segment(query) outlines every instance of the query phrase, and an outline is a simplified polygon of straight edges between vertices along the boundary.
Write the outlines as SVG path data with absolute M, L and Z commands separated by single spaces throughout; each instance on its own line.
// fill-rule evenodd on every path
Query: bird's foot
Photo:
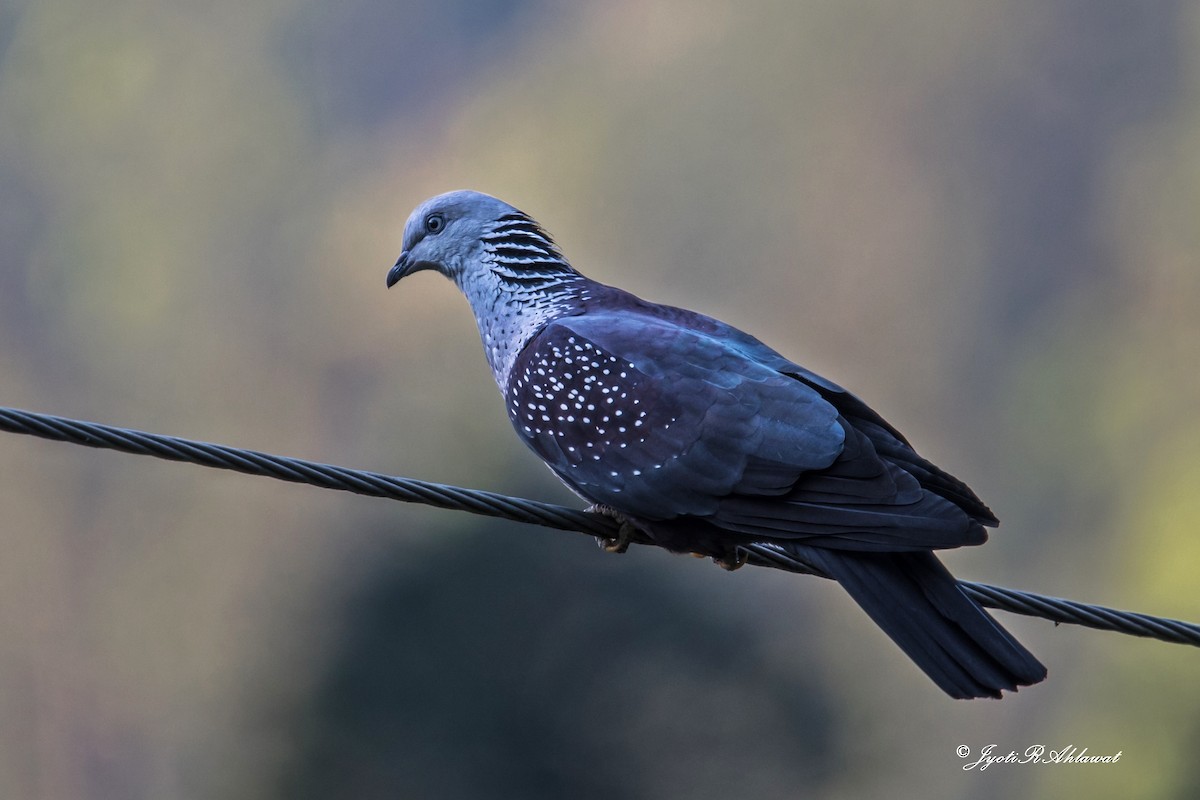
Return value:
M 710 552 L 692 552 L 688 554 L 695 558 L 711 558 L 713 563 L 728 571 L 733 571 L 739 569 L 747 563 L 747 557 L 745 553 L 738 548 L 734 548 L 721 555 L 714 555 Z
M 596 540 L 599 547 L 609 553 L 625 553 L 630 545 L 636 538 L 638 532 L 636 528 L 623 514 L 609 506 L 598 504 L 587 507 L 586 512 L 598 514 L 616 520 L 619 524 L 616 538 L 612 539 L 597 536 Z
M 736 547 L 727 553 L 721 556 L 712 556 L 712 562 L 725 570 L 732 571 L 739 569 L 747 563 L 747 556 L 741 549 Z

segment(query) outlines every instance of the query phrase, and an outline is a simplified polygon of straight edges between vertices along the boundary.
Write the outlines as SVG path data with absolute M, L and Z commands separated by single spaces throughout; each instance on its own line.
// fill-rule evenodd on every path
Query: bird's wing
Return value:
M 552 322 L 524 348 L 510 376 L 509 411 L 517 431 L 567 484 L 588 499 L 650 522 L 698 516 L 723 529 L 762 537 L 802 538 L 822 546 L 877 550 L 950 547 L 983 541 L 977 525 L 952 503 L 922 488 L 916 477 L 878 454 L 869 436 L 858 430 L 810 383 L 751 357 L 737 339 L 645 314 L 594 312 Z
M 552 322 L 525 347 L 510 373 L 509 412 L 517 431 L 563 480 L 585 497 L 648 520 L 715 513 L 719 499 L 735 493 L 778 496 L 787 492 L 803 472 L 829 467 L 841 454 L 844 435 L 836 410 L 809 387 L 745 358 L 720 339 L 651 317 L 595 312 Z
M 998 524 L 995 515 L 967 485 L 919 455 L 904 436 L 897 429 L 859 398 L 839 385 L 788 359 L 754 337 L 721 321 L 681 309 L 666 307 L 664 311 L 669 318 L 683 321 L 725 341 L 747 357 L 782 374 L 788 375 L 810 386 L 837 410 L 849 425 L 865 435 L 881 457 L 899 466 L 914 477 L 926 489 L 950 501 L 980 523 L 991 526 Z

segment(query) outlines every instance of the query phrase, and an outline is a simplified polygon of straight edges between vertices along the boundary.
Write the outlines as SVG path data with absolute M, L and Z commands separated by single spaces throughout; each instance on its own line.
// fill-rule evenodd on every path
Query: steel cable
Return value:
M 473 513 L 612 539 L 618 537 L 618 521 L 595 513 L 495 493 L 360 470 L 226 446 L 15 409 L 0 406 L 0 430 L 86 446 L 160 458 L 360 494 Z M 979 583 L 959 581 L 961 588 L 981 605 L 1033 617 L 1200 647 L 1200 625 Z M 761 542 L 741 546 L 748 564 L 779 569 L 794 573 L 819 574 L 773 543 Z M 643 537 L 636 538 L 638 544 L 653 544 Z

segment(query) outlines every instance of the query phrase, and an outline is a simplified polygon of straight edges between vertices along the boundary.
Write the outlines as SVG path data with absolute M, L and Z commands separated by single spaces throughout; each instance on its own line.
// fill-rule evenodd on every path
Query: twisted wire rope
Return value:
M 360 470 L 228 446 L 151 433 L 0 406 L 0 430 L 91 447 L 143 455 L 359 494 L 462 511 L 611 539 L 618 536 L 619 522 L 603 515 L 507 495 Z M 975 582 L 959 581 L 960 587 L 980 605 L 1048 620 L 1200 647 L 1200 625 Z M 740 546 L 748 564 L 804 574 L 820 574 L 788 554 L 781 546 L 768 542 L 756 542 Z M 634 539 L 639 544 L 654 544 L 640 535 Z

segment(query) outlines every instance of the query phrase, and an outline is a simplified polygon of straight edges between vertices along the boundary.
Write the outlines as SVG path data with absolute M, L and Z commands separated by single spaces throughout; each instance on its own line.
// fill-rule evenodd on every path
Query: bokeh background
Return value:
M 511 434 L 464 300 L 432 273 L 383 289 L 409 209 L 430 194 L 466 186 L 499 195 L 543 221 L 583 272 L 659 301 L 696 308 L 751 330 L 797 360 L 857 390 L 937 461 L 970 482 L 1005 521 L 987 546 L 945 558 L 961 577 L 1197 621 L 1200 606 L 1200 7 L 1190 2 L 764 2 L 472 0 L 0 1 L 0 404 L 575 504 Z M 1188 648 L 999 615 L 1050 667 L 1050 680 L 1000 702 L 954 702 L 939 693 L 834 585 L 758 569 L 732 573 L 653 550 L 608 557 L 582 537 L 3 434 L 0 438 L 0 795 L 7 798 L 1112 797 L 1200 797 L 1200 653 Z M 955 748 L 1042 744 L 1124 755 L 1116 766 L 1000 766 L 966 773 Z

